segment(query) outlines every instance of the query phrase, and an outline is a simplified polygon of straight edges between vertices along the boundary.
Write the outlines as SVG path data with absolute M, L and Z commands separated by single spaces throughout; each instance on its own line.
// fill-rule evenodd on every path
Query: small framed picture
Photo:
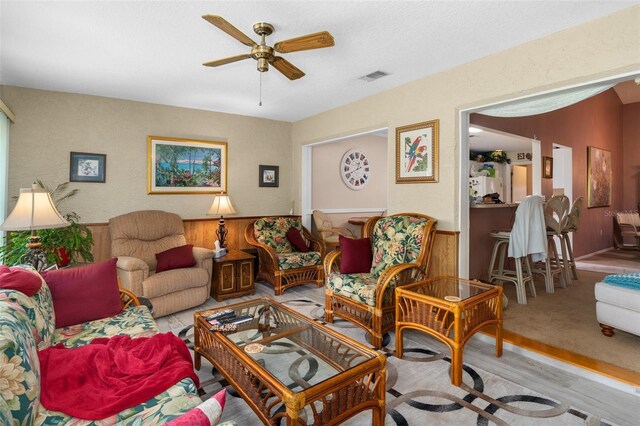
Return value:
M 551 157 L 543 156 L 543 166 L 542 177 L 545 178 L 553 178 L 553 158 Z
M 259 165 L 259 187 L 279 187 L 279 166 L 265 165 Z
M 106 154 L 100 154 L 76 152 L 70 152 L 70 176 L 69 180 L 72 182 L 91 182 L 104 183 L 106 179 Z

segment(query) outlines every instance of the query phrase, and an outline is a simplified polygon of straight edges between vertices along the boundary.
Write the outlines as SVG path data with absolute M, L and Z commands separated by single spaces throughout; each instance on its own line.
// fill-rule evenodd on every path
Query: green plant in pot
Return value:
M 79 224 L 80 216 L 73 211 L 62 215 L 71 225 L 67 227 L 51 229 L 43 229 L 37 231 L 49 264 L 55 263 L 59 266 L 66 266 L 70 263 L 89 262 L 93 261 L 91 250 L 94 240 L 90 229 L 86 226 Z M 28 240 L 30 235 L 30 231 L 17 231 L 6 234 L 4 245 L 0 247 L 0 258 L 4 264 L 10 265 L 19 264 L 27 249 Z M 60 210 L 60 205 L 77 194 L 78 189 L 68 190 L 69 182 L 59 184 L 52 190 L 45 185 L 41 180 L 35 180 L 38 186 L 45 189 L 51 193 L 51 197 L 57 209 Z

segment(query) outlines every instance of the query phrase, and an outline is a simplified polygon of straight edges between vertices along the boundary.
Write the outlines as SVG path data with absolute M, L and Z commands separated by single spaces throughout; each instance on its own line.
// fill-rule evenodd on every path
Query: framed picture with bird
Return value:
M 438 153 L 439 131 L 439 120 L 428 121 L 396 128 L 396 183 L 425 183 L 438 182 Z

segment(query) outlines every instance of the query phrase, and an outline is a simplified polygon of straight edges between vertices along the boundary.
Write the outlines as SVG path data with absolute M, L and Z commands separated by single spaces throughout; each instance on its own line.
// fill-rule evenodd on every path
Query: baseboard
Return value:
M 576 261 L 587 258 L 594 255 L 609 251 L 614 249 L 613 245 L 609 247 L 595 252 L 594 252 L 575 258 Z

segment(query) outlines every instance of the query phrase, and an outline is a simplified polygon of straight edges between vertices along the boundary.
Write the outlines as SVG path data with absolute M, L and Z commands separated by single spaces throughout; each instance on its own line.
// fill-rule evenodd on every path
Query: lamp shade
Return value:
M 19 198 L 15 207 L 0 227 L 0 229 L 8 231 L 16 231 L 58 228 L 69 226 L 69 222 L 65 220 L 57 210 L 52 200 L 49 192 L 43 188 L 39 188 L 35 186 L 31 188 L 21 188 Z
M 221 195 L 216 195 L 210 208 L 206 215 L 216 215 L 235 214 L 236 212 L 232 204 L 228 195 L 224 194 L 219 194 Z

